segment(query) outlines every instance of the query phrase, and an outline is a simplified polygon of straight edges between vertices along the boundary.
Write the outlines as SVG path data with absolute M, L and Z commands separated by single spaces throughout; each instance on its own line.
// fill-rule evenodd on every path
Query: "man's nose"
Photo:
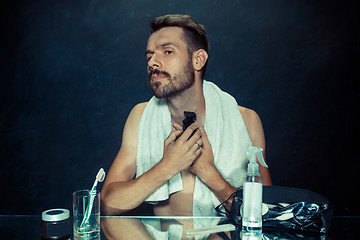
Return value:
M 161 63 L 159 59 L 155 56 L 155 53 L 150 59 L 148 62 L 148 68 L 150 71 L 156 68 L 159 68 L 157 69 L 161 68 Z

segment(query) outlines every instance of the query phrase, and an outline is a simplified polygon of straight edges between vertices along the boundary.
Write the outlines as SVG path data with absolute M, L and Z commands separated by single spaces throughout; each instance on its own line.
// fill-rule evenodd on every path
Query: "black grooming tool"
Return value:
M 190 125 L 196 121 L 196 114 L 195 112 L 185 111 L 184 112 L 185 119 L 183 121 L 183 130 L 185 131 Z

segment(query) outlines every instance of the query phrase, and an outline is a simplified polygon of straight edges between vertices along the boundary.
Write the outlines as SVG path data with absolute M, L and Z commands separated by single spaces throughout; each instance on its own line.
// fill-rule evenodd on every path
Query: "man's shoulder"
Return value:
M 147 102 L 142 102 L 144 103 L 138 103 L 138 104 L 134 106 L 129 115 L 126 122 L 125 126 L 126 128 L 137 129 L 139 123 L 142 115 L 144 111 L 147 104 Z
M 262 125 L 261 120 L 258 114 L 253 110 L 242 106 L 238 106 L 239 109 L 248 131 L 252 132 L 254 130 L 259 128 L 260 126 L 262 130 Z
M 146 107 L 148 102 L 141 102 L 143 103 L 139 103 L 135 105 L 131 111 L 130 115 L 134 115 L 134 117 L 139 117 L 139 116 L 141 117 Z
M 262 123 L 260 118 L 258 114 L 253 110 L 245 107 L 239 106 L 238 107 L 239 109 L 250 137 L 253 143 L 257 146 L 264 147 L 264 136 Z
M 259 119 L 259 115 L 253 110 L 252 109 L 241 106 L 238 106 L 240 112 L 244 120 L 246 119 L 247 120 L 254 120 Z

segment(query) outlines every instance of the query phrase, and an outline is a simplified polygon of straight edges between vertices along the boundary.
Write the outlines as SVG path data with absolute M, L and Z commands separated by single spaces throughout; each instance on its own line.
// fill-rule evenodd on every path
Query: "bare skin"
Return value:
M 155 215 L 187 215 L 192 216 L 192 202 L 195 180 L 195 176 L 199 177 L 214 193 L 221 203 L 225 201 L 235 190 L 229 183 L 225 181 L 215 167 L 211 145 L 208 140 L 204 127 L 205 117 L 205 102 L 202 87 L 201 71 L 208 58 L 207 52 L 201 49 L 194 52 L 190 60 L 187 51 L 187 47 L 183 37 L 183 29 L 176 27 L 168 27 L 159 30 L 151 35 L 148 41 L 146 55 L 148 62 L 148 72 L 157 69 L 168 72 L 171 76 L 181 75 L 189 62 L 194 70 L 195 80 L 191 86 L 167 97 L 167 101 L 173 124 L 173 130 L 164 142 L 164 154 L 160 162 L 147 172 L 135 179 L 136 169 L 137 136 L 139 122 L 147 103 L 141 103 L 135 106 L 129 115 L 124 127 L 122 146 L 109 171 L 101 193 L 103 213 L 111 215 L 122 213 L 137 207 L 153 192 L 177 173 L 181 172 L 183 183 L 183 190 L 170 195 L 169 199 L 154 206 Z M 265 149 L 265 139 L 260 117 L 252 110 L 238 106 L 244 120 L 253 145 Z M 149 81 L 155 93 L 160 95 L 164 93 L 166 88 L 170 86 L 177 90 L 181 88 L 179 81 L 173 81 L 161 74 L 153 74 Z M 197 122 L 193 124 L 184 132 L 181 127 L 184 111 L 194 111 L 197 115 Z M 264 185 L 271 185 L 271 178 L 267 168 L 259 167 L 264 179 Z M 225 208 L 230 209 L 231 205 L 231 200 Z

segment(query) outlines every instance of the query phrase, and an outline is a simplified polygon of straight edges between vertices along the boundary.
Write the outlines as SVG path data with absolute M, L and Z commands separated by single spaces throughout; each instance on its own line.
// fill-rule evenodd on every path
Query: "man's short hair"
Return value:
M 163 28 L 168 27 L 179 27 L 183 29 L 184 33 L 184 38 L 186 43 L 189 56 L 191 59 L 193 52 L 194 52 L 200 49 L 204 50 L 209 54 L 210 47 L 205 28 L 203 25 L 197 23 L 191 16 L 187 15 L 175 14 L 167 15 L 158 17 L 152 20 L 150 24 L 150 32 L 151 34 Z M 207 64 L 207 60 L 202 70 L 202 79 L 205 75 Z

